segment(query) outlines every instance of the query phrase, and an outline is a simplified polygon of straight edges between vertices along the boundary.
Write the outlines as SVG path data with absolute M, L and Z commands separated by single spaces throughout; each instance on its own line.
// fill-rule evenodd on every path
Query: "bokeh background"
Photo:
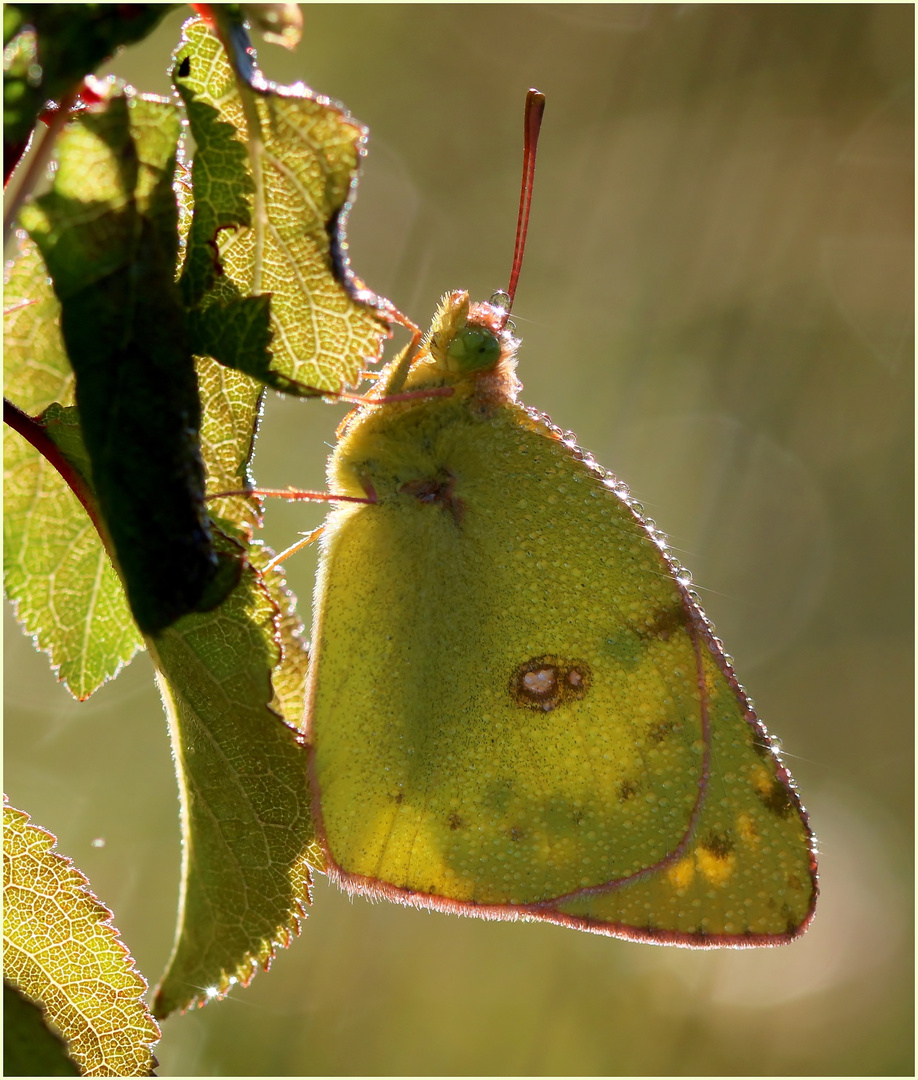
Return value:
M 349 234 L 355 271 L 424 325 L 442 291 L 464 286 L 479 298 L 506 284 L 515 229 L 524 93 L 531 84 L 548 94 L 527 257 L 514 314 L 523 342 L 520 369 L 526 402 L 543 410 L 632 486 L 688 567 L 767 725 L 780 736 L 820 841 L 823 898 L 807 937 L 779 950 L 700 953 L 621 942 L 545 925 L 493 924 L 346 899 L 320 877 L 303 935 L 244 991 L 164 1025 L 159 1075 L 462 1074 L 913 1075 L 913 378 L 913 6 L 822 5 L 304 6 L 305 38 L 296 55 L 262 45 L 259 59 L 270 78 L 305 82 L 344 103 L 371 129 L 370 150 Z M 145 656 L 86 704 L 72 702 L 10 619 L 6 625 L 6 786 L 13 802 L 54 833 L 110 908 L 142 971 L 155 982 L 169 955 L 179 881 L 178 805 L 163 715 Z M 322 486 L 324 459 L 343 411 L 321 402 L 271 401 L 255 461 L 261 485 Z M 168 93 L 166 66 L 187 9 L 171 14 L 155 36 L 111 65 L 142 90 Z M 280 548 L 321 520 L 321 507 L 272 505 L 265 537 Z M 287 567 L 308 618 L 314 563 L 308 551 Z

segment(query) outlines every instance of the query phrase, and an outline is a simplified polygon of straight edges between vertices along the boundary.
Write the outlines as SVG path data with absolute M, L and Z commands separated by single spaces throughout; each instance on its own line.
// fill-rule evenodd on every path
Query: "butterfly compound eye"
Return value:
M 447 363 L 451 371 L 461 373 L 485 370 L 495 365 L 499 359 L 501 349 L 499 340 L 492 332 L 482 327 L 466 326 L 456 332 L 446 350 Z

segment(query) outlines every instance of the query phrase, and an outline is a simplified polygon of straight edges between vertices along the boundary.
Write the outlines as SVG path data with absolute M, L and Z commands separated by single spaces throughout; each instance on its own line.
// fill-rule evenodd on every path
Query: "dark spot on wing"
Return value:
M 717 859 L 724 860 L 731 854 L 735 846 L 733 840 L 726 834 L 721 834 L 713 833 L 701 840 L 701 846 Z
M 675 721 L 670 720 L 656 722 L 650 726 L 647 732 L 647 739 L 653 745 L 657 745 L 667 739 L 674 731 L 676 727 Z
M 522 707 L 542 711 L 550 711 L 561 705 L 583 699 L 591 687 L 591 671 L 585 661 L 548 654 L 532 658 L 519 665 L 512 674 L 509 684 L 509 691 L 514 701 Z
M 760 800 L 767 810 L 779 817 L 787 817 L 795 810 L 789 790 L 778 780 L 774 779 L 767 791 L 757 793 Z
M 655 613 L 651 621 L 635 627 L 635 632 L 645 640 L 653 638 L 668 641 L 675 631 L 686 628 L 686 613 L 682 604 L 678 603 L 672 607 Z

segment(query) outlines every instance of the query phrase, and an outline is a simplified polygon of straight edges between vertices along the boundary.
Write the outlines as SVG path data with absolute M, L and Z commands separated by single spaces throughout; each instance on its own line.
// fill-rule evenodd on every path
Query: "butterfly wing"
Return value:
M 310 763 L 319 825 L 332 873 L 346 888 L 470 914 L 541 918 L 603 932 L 697 945 L 780 940 L 802 929 L 811 913 L 815 890 L 809 832 L 791 784 L 694 604 L 660 548 L 627 504 L 577 452 L 518 404 L 471 408 L 468 402 L 441 398 L 405 406 L 381 406 L 352 427 L 335 452 L 333 483 L 376 491 L 378 503 L 337 508 L 327 523 L 318 585 L 309 696 Z

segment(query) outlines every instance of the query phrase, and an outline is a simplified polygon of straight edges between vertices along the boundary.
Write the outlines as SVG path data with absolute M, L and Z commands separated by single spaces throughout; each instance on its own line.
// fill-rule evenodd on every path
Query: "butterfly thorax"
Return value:
M 470 304 L 467 291 L 445 294 L 417 353 L 408 350 L 391 362 L 382 373 L 376 395 L 381 403 L 362 406 L 349 422 L 329 462 L 330 487 L 346 494 L 383 500 L 392 495 L 440 490 L 444 477 L 457 476 L 469 451 L 477 458 L 479 438 L 461 439 L 458 433 L 481 424 L 515 423 L 506 414 L 522 410 L 516 399 L 521 386 L 515 375 L 517 340 L 506 325 L 506 310 L 495 303 Z M 424 393 L 446 387 L 453 392 L 444 395 Z M 457 439 L 465 449 L 461 453 L 456 446 Z M 472 468 L 488 467 L 476 461 Z

